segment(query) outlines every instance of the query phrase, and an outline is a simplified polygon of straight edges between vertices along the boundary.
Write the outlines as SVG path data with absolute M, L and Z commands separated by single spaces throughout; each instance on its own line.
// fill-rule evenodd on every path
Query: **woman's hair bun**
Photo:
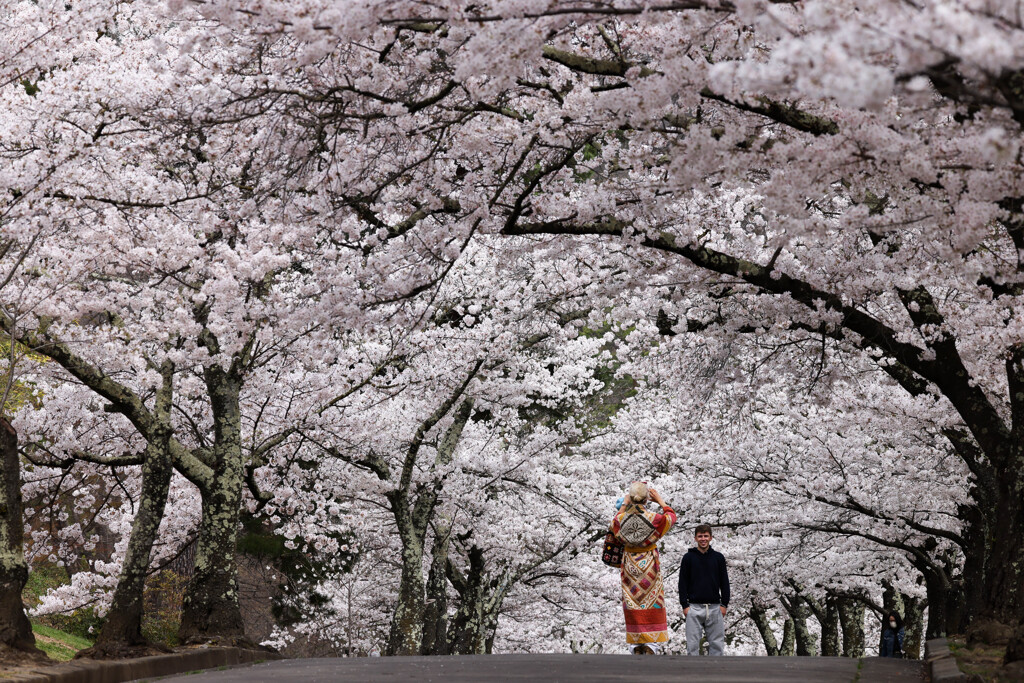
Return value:
M 641 503 L 646 501 L 649 496 L 649 492 L 647 484 L 639 481 L 636 481 L 631 483 L 629 490 L 630 497 L 634 503 Z

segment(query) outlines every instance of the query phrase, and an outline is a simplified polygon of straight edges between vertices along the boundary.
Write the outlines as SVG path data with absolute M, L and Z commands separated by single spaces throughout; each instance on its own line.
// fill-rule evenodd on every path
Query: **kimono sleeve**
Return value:
M 657 536 L 659 538 L 665 535 L 677 521 L 677 515 L 670 507 L 664 506 L 662 514 L 656 515 L 653 521 Z

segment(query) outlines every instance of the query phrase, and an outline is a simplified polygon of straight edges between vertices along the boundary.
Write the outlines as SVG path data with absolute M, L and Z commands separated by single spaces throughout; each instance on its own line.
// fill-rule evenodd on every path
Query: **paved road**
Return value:
M 695 681 L 702 683 L 854 683 L 924 683 L 923 667 L 920 662 L 877 658 L 851 659 L 846 658 L 748 657 L 693 658 L 682 656 L 641 657 L 622 655 L 548 655 L 513 655 L 285 660 L 204 673 L 161 679 L 186 683 L 253 683 L 267 681 L 278 683 L 324 683 L 338 681 L 357 681 L 361 683 L 394 683 L 403 681 L 461 683 L 520 681 L 609 683 L 613 682 L 648 683 Z

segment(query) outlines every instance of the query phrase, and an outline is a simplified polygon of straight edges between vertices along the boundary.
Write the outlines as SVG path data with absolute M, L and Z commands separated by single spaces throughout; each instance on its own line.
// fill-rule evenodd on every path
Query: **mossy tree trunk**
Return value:
M 891 612 L 896 612 L 902 616 L 905 609 L 903 603 L 903 594 L 895 589 L 891 582 L 887 581 L 882 581 L 883 589 L 883 602 L 882 606 L 884 614 L 880 615 L 880 619 L 884 619 L 885 615 Z
M 780 600 L 790 616 L 794 626 L 796 656 L 815 656 L 817 652 L 817 645 L 807 625 L 807 618 L 812 614 L 805 600 L 798 594 L 791 596 L 783 596 Z
M 474 403 L 472 397 L 460 401 L 470 382 L 480 370 L 483 361 L 477 361 L 464 380 L 447 398 L 419 427 L 406 452 L 397 486 L 386 494 L 396 523 L 402 548 L 402 565 L 396 607 L 391 621 L 385 653 L 389 655 L 419 655 L 423 649 L 424 625 L 427 617 L 423 569 L 424 543 L 438 498 L 443 488 L 443 478 L 439 471 L 451 462 L 464 428 L 472 413 Z M 452 421 L 440 438 L 431 470 L 435 475 L 432 480 L 414 488 L 413 481 L 420 450 L 427 436 L 441 420 L 451 413 L 455 409 Z M 374 462 L 366 464 L 381 478 L 387 480 L 392 475 L 385 463 Z
M 512 578 L 504 572 L 497 576 L 491 576 L 487 570 L 484 553 L 477 545 L 471 545 L 467 554 L 469 562 L 465 574 L 458 572 L 452 564 L 448 564 L 448 576 L 459 595 L 459 603 L 449 630 L 449 653 L 464 655 L 488 653 L 488 641 L 492 639 L 500 609 Z
M 965 633 L 976 612 L 983 600 L 985 567 L 988 555 L 986 547 L 990 534 L 985 517 L 980 511 L 977 504 L 961 506 L 959 515 L 966 523 L 961 535 L 964 540 L 963 548 L 964 560 L 956 591 L 947 607 L 946 628 L 947 633 Z M 974 485 L 971 491 L 971 497 L 975 500 L 981 500 L 987 495 L 984 487 Z
M 821 656 L 835 657 L 840 655 L 839 632 L 839 618 L 837 600 L 833 594 L 826 594 L 824 603 L 809 595 L 802 595 L 804 601 L 820 625 L 821 639 Z
M 145 580 L 147 576 L 152 550 L 163 516 L 173 469 L 170 445 L 172 430 L 170 420 L 174 368 L 168 360 L 161 366 L 162 385 L 157 394 L 154 415 L 157 421 L 153 437 L 147 444 L 142 463 L 142 483 L 139 504 L 133 524 L 127 550 L 110 609 L 94 645 L 80 655 L 94 657 L 121 656 L 127 648 L 146 644 L 142 631 Z
M 423 645 L 424 624 L 426 617 L 425 586 L 422 573 L 424 542 L 437 499 L 443 485 L 440 479 L 416 492 L 411 491 L 413 470 L 418 451 L 427 432 L 447 413 L 464 390 L 464 386 L 444 405 L 422 425 L 407 455 L 399 487 L 387 494 L 397 524 L 402 545 L 402 563 L 397 606 L 390 626 L 387 655 L 415 655 L 421 652 Z M 472 411 L 473 401 L 467 398 L 459 407 L 452 423 L 441 438 L 434 464 L 434 468 L 441 468 L 449 463 Z
M 758 604 L 755 598 L 748 613 L 754 623 L 762 639 L 768 656 L 780 656 L 780 649 L 772 628 L 767 608 Z
M 194 573 L 185 590 L 179 638 L 184 644 L 214 641 L 231 642 L 244 641 L 244 630 L 238 598 L 236 553 L 244 472 L 244 465 L 241 446 L 240 372 L 234 366 L 228 371 L 215 365 L 204 370 L 204 378 L 211 403 L 214 429 L 214 442 L 212 456 L 212 475 L 208 486 L 200 487 L 202 502 L 202 517 L 199 530 Z
M 841 653 L 839 631 L 838 600 L 834 595 L 827 595 L 825 603 L 825 609 L 821 626 L 822 630 L 821 641 L 821 652 L 822 656 L 838 657 Z
M 431 563 L 426 586 L 426 600 L 424 612 L 424 627 L 421 646 L 421 655 L 449 655 L 447 640 L 448 636 L 448 625 L 447 616 L 448 604 L 446 568 L 448 561 L 450 525 L 444 524 L 435 529 L 435 535 L 431 555 Z
M 17 446 L 17 434 L 5 418 L 0 418 L 0 463 L 2 467 L 2 481 L 0 485 L 0 646 L 33 653 L 38 653 L 33 632 L 22 603 L 22 592 L 28 577 L 28 568 L 23 549 L 23 516 L 20 473 L 21 469 Z
M 783 640 L 779 652 L 780 656 L 796 656 L 796 629 L 794 621 L 791 617 L 787 617 L 784 622 L 783 627 Z
M 843 656 L 857 658 L 863 657 L 865 653 L 865 633 L 864 626 L 865 606 L 860 600 L 850 596 L 841 596 L 838 603 L 839 617 L 842 632 L 843 644 Z
M 930 561 L 926 563 L 914 563 L 924 577 L 929 613 L 927 627 L 927 638 L 934 638 L 944 637 L 948 634 L 949 607 L 957 602 L 957 588 L 952 580 L 950 569 L 939 565 L 936 561 Z M 906 607 L 901 599 L 903 610 L 899 610 L 902 614 Z
M 196 572 L 186 592 L 180 636 L 185 642 L 202 641 L 223 636 L 232 640 L 241 636 L 242 626 L 236 586 L 237 582 L 234 554 L 243 479 L 243 467 L 240 436 L 241 427 L 239 397 L 244 371 L 249 362 L 253 340 L 233 358 L 229 371 L 216 366 L 205 371 L 205 379 L 214 419 L 215 442 L 211 453 L 203 448 L 189 449 L 171 435 L 166 437 L 174 467 L 200 489 L 203 510 Z M 69 345 L 49 336 L 45 327 L 35 330 L 19 329 L 11 318 L 0 314 L 0 327 L 18 342 L 51 359 L 109 403 L 104 409 L 125 415 L 148 444 L 165 442 L 160 429 L 169 423 L 159 420 L 147 407 L 144 400 L 129 387 L 119 383 L 107 372 L 76 354 Z M 93 459 L 84 454 L 75 454 L 76 458 L 111 466 L 138 465 L 141 460 L 125 457 Z M 199 341 L 213 357 L 220 354 L 216 338 L 204 328 Z M 137 558 L 142 557 L 141 542 L 136 546 Z
M 450 559 L 446 571 L 449 580 L 459 595 L 458 606 L 448 628 L 448 650 L 450 654 L 485 654 L 491 651 L 496 627 L 504 601 L 512 587 L 521 581 L 530 582 L 539 576 L 534 572 L 542 572 L 545 564 L 568 549 L 574 541 L 574 536 L 567 537 L 563 543 L 531 558 L 522 564 L 502 560 L 489 566 L 484 552 L 473 540 L 473 532 L 471 530 L 456 537 L 452 542 L 462 548 L 466 558 L 465 572 L 460 571 Z M 579 534 L 585 536 L 590 532 L 589 526 L 580 530 Z
M 924 606 L 926 601 L 920 598 L 913 597 L 903 594 L 905 635 L 903 651 L 907 659 L 922 659 L 922 644 L 924 633 Z

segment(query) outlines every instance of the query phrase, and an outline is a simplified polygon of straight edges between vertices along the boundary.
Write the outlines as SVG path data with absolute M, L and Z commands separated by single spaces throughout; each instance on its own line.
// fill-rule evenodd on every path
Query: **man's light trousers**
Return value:
M 709 656 L 720 656 L 724 654 L 724 618 L 720 609 L 720 604 L 690 604 L 686 619 L 685 629 L 687 644 L 687 654 L 691 656 L 700 655 L 700 644 L 702 635 L 706 636 L 709 648 Z

